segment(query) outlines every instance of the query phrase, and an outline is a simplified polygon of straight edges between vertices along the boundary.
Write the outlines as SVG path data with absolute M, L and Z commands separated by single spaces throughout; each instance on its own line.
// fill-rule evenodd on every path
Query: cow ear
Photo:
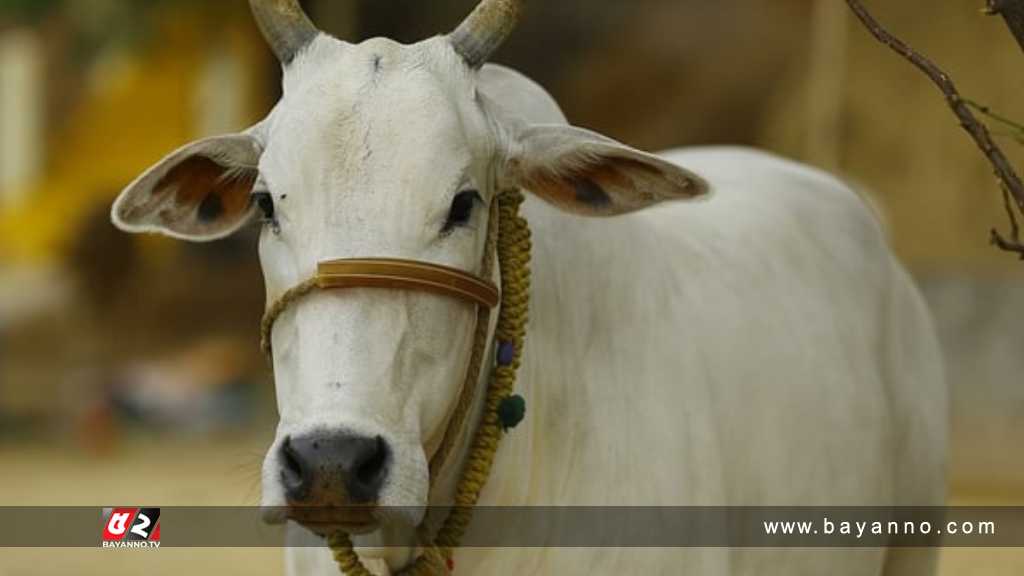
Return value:
M 565 211 L 588 216 L 612 216 L 631 212 L 668 200 L 691 199 L 707 194 L 709 186 L 701 177 L 659 157 L 642 152 L 585 129 L 560 125 L 536 125 L 525 128 L 515 136 L 507 154 L 502 182 L 503 186 L 523 188 Z
M 112 222 L 121 229 L 133 233 L 154 232 L 191 241 L 211 241 L 230 235 L 250 220 L 254 212 L 250 194 L 258 175 L 258 163 L 262 148 L 255 138 L 246 133 L 205 139 L 188 145 L 171 154 L 147 171 L 124 190 L 114 204 L 112 211 Z

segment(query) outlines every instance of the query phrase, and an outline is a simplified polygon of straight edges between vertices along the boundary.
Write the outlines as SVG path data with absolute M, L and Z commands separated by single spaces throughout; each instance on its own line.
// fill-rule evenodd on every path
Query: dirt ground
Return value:
M 142 441 L 122 446 L 109 456 L 97 458 L 69 448 L 0 446 L 3 472 L 0 476 L 0 506 L 66 505 L 95 506 L 132 502 L 198 506 L 256 504 L 259 494 L 258 467 L 270 436 L 253 434 L 228 438 L 170 442 Z M 249 576 L 282 575 L 283 558 L 279 549 L 162 549 L 158 551 L 113 551 L 97 549 L 0 549 L 0 576 L 107 576 L 118 575 L 179 576 L 183 574 L 235 574 Z M 1024 573 L 1024 549 L 952 549 L 944 551 L 940 576 L 1017 576 Z M 959 496 L 956 501 L 961 504 L 999 504 L 991 499 Z

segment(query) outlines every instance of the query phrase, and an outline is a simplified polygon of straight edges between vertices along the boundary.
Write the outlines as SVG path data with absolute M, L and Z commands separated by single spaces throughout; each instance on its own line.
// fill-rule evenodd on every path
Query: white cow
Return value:
M 223 237 L 262 215 L 260 254 L 270 301 L 316 273 L 318 261 L 358 257 L 392 257 L 437 263 L 478 273 L 495 193 L 518 186 L 531 194 L 523 212 L 534 230 L 532 312 L 518 390 L 529 402 L 528 418 L 503 442 L 481 505 L 931 505 L 943 503 L 947 397 L 934 330 L 920 296 L 861 199 L 840 181 L 813 169 L 755 151 L 733 148 L 685 149 L 652 156 L 566 123 L 557 106 L 543 90 L 516 72 L 483 63 L 511 31 L 519 5 L 515 0 L 485 0 L 456 32 L 408 46 L 377 38 L 354 46 L 317 32 L 294 0 L 251 0 L 257 19 L 284 67 L 284 96 L 265 121 L 243 133 L 195 142 L 167 157 L 129 186 L 114 205 L 113 221 L 123 229 L 204 241 Z M 382 571 L 396 572 L 415 559 L 418 513 L 386 507 L 449 503 L 467 446 L 464 441 L 432 490 L 427 477 L 428 442 L 444 429 L 467 367 L 476 316 L 472 305 L 428 293 L 360 288 L 312 294 L 288 308 L 276 323 L 272 337 L 280 423 L 263 470 L 263 505 L 293 510 L 297 507 L 371 502 L 381 507 L 369 521 L 307 526 L 319 533 L 341 528 L 360 534 L 361 553 Z M 881 550 L 807 551 L 552 549 L 457 552 L 455 566 L 464 574 L 922 575 L 933 573 L 934 554 Z M 287 566 L 295 575 L 338 573 L 326 548 L 290 549 Z

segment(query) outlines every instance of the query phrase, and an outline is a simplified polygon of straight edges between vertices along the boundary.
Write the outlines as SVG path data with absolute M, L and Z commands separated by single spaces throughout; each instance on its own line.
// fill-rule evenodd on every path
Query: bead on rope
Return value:
M 496 359 L 499 366 L 508 366 L 512 365 L 515 359 L 515 355 L 516 351 L 514 343 L 507 341 L 501 341 L 498 345 Z
M 514 429 L 525 418 L 526 410 L 526 401 L 521 395 L 511 395 L 503 399 L 498 408 L 498 416 L 503 432 L 507 432 L 511 429 Z

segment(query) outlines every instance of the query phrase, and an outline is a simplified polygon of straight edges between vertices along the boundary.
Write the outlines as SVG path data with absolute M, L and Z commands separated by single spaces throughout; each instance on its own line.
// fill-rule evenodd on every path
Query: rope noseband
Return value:
M 507 191 L 499 194 L 492 208 L 480 277 L 452 268 L 424 262 L 392 259 L 346 259 L 320 263 L 316 276 L 287 291 L 268 308 L 261 323 L 261 347 L 269 356 L 274 323 L 289 305 L 316 290 L 352 288 L 377 288 L 426 291 L 463 300 L 477 305 L 477 321 L 470 361 L 462 390 L 449 418 L 444 435 L 430 459 L 430 477 L 431 489 L 468 421 L 487 348 L 491 310 L 501 304 L 495 336 L 496 357 L 484 400 L 483 415 L 477 427 L 456 490 L 454 506 L 437 533 L 431 537 L 424 525 L 420 527 L 419 536 L 423 552 L 411 566 L 399 573 L 411 576 L 434 576 L 448 574 L 453 570 L 453 549 L 459 544 L 472 518 L 472 511 L 489 476 L 502 435 L 521 420 L 526 407 L 523 398 L 513 395 L 517 370 L 520 365 L 528 313 L 530 277 L 529 266 L 531 246 L 529 225 L 518 213 L 524 198 L 520 191 Z M 347 576 L 373 576 L 358 557 L 348 534 L 336 533 L 328 541 L 340 569 Z M 500 270 L 501 292 L 490 279 L 496 254 Z

